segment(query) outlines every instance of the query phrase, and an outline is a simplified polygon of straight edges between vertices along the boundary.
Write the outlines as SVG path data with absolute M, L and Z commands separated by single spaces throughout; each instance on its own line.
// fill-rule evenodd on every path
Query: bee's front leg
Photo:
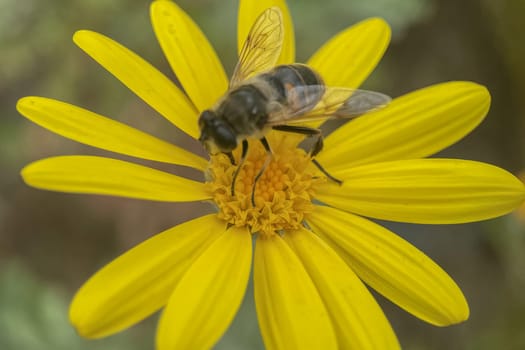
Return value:
M 252 206 L 255 207 L 255 194 L 256 186 L 257 182 L 262 175 L 269 164 L 271 160 L 272 154 L 271 149 L 267 140 L 264 136 L 260 140 L 261 143 L 265 149 L 267 153 L 267 156 L 263 165 L 257 174 L 254 179 L 252 190 L 251 198 Z
M 231 186 L 231 195 L 235 197 L 235 185 L 236 179 L 244 162 L 245 161 L 248 149 L 248 141 L 243 139 L 242 143 L 242 147 L 241 156 L 238 167 L 236 169 L 233 175 Z M 230 161 L 232 162 L 232 165 L 235 165 L 235 161 L 233 157 L 232 152 L 225 153 L 230 157 Z
M 224 154 L 228 157 L 230 161 L 232 166 L 236 165 L 236 163 L 232 152 L 231 151 L 229 152 L 224 152 Z

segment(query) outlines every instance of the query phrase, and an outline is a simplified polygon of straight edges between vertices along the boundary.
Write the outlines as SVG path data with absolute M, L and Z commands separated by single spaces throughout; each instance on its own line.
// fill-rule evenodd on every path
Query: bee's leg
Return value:
M 310 151 L 310 155 L 312 163 L 327 177 L 331 180 L 335 182 L 340 185 L 344 182 L 343 181 L 336 178 L 326 171 L 322 165 L 314 158 L 323 148 L 324 144 L 323 142 L 323 138 L 321 133 L 320 132 L 317 136 L 317 141 L 316 139 L 315 143 Z
M 336 178 L 327 172 L 318 161 L 314 158 L 323 148 L 323 138 L 321 130 L 313 128 L 301 126 L 289 125 L 276 125 L 272 127 L 275 130 L 306 135 L 308 137 L 316 137 L 315 143 L 312 147 L 309 152 L 313 164 L 326 176 L 331 180 L 335 182 L 340 185 L 344 182 Z
M 228 157 L 231 163 L 231 165 L 236 165 L 236 163 L 232 152 L 225 152 L 224 154 Z
M 312 158 L 311 160 L 314 165 L 327 177 L 331 180 L 338 184 L 338 185 L 342 185 L 343 181 L 334 177 L 334 176 L 327 172 L 323 167 L 316 159 Z
M 263 165 L 257 174 L 254 179 L 252 190 L 251 198 L 252 206 L 255 207 L 255 191 L 257 182 L 262 175 L 269 164 L 271 160 L 272 154 L 269 144 L 265 137 L 263 137 L 259 140 L 265 149 L 267 153 L 267 156 Z
M 312 137 L 315 136 L 316 138 L 315 142 L 309 152 L 311 158 L 313 158 L 322 150 L 324 146 L 323 137 L 321 133 L 320 132 L 316 135 L 311 135 Z
M 285 132 L 300 134 L 310 137 L 317 135 L 321 135 L 321 130 L 314 128 L 302 126 L 294 125 L 273 125 L 272 129 Z
M 239 173 L 246 158 L 247 153 L 248 149 L 248 141 L 243 139 L 242 143 L 242 147 L 241 156 L 238 167 L 236 169 L 233 175 L 231 187 L 231 195 L 234 196 L 235 194 L 235 185 L 236 179 Z M 233 156 L 229 159 L 234 161 Z M 228 153 L 231 154 L 231 152 Z M 231 163 L 234 164 L 234 162 Z

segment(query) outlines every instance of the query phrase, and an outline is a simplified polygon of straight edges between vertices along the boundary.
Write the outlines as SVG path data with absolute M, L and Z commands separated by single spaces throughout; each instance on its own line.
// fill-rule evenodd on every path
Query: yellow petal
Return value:
M 385 108 L 353 120 L 337 130 L 326 138 L 324 151 L 317 157 L 321 164 L 329 169 L 341 167 L 347 167 L 375 162 L 426 157 L 445 148 L 461 139 L 480 123 L 488 111 L 490 104 L 490 96 L 486 88 L 477 84 L 468 82 L 450 82 L 424 88 L 395 99 Z
M 522 203 L 525 198 L 525 189 L 523 183 L 505 170 L 488 164 L 472 161 L 452 159 L 417 159 L 371 164 L 339 171 L 332 174 L 343 180 L 342 186 L 329 182 L 319 187 L 316 198 L 328 204 L 351 212 L 370 217 L 401 222 L 439 224 L 472 222 L 500 216 L 511 211 Z
M 176 164 L 188 166 L 202 170 L 206 168 L 206 160 L 176 146 L 121 123 L 73 105 L 55 100 L 41 97 L 24 97 L 17 102 L 17 110 L 31 121 L 60 135 L 88 145 L 115 152 L 140 158 Z
M 185 12 L 172 1 L 157 0 L 151 4 L 151 19 L 156 36 L 172 68 L 184 89 L 199 111 L 212 107 L 226 90 L 228 86 L 228 79 L 214 49 L 200 29 Z M 195 125 L 198 120 L 194 120 Z
M 247 37 L 250 30 L 256 19 L 265 9 L 276 6 L 280 8 L 282 14 L 284 29 L 284 39 L 279 59 L 277 63 L 280 64 L 289 64 L 295 62 L 295 43 L 293 23 L 285 0 L 260 0 L 256 1 L 250 0 L 240 0 L 238 16 L 238 29 L 237 33 L 238 51 L 239 53 Z
M 396 349 L 400 348 L 397 338 L 383 312 L 368 290 L 357 276 L 331 248 L 318 237 L 305 229 L 299 231 L 285 233 L 284 238 L 303 263 L 308 273 L 312 279 L 331 316 L 338 340 L 340 349 Z
M 195 261 L 181 280 L 170 298 L 168 304 L 161 317 L 157 335 L 157 346 L 158 350 L 179 349 L 209 349 L 215 344 L 225 331 L 231 322 L 240 305 L 244 295 L 250 273 L 252 254 L 252 243 L 251 236 L 245 228 L 232 228 L 224 233 Z
M 64 192 L 97 194 L 118 196 L 150 200 L 175 202 L 204 200 L 209 198 L 210 194 L 206 190 L 204 184 L 147 167 L 115 159 L 92 156 L 61 156 L 40 160 L 30 164 L 22 170 L 22 177 L 28 185 L 42 189 Z
M 327 311 L 313 283 L 301 262 L 288 245 L 278 235 L 268 238 L 259 238 L 256 243 L 254 266 L 254 288 L 256 307 L 259 324 L 265 345 L 267 349 L 337 349 L 336 337 Z
M 423 253 L 395 234 L 369 220 L 328 207 L 316 207 L 315 211 L 308 217 L 308 223 L 312 229 L 335 249 L 339 254 L 357 274 L 360 278 L 377 291 L 408 312 L 425 321 L 435 325 L 442 326 L 453 324 L 466 320 L 469 315 L 468 305 L 461 291 L 454 281 L 435 263 Z
M 75 33 L 73 37 L 74 42 L 91 57 L 106 69 L 137 95 L 163 116 L 183 131 L 195 138 L 199 135 L 197 120 L 197 111 L 185 94 L 176 87 L 173 82 L 147 62 L 133 52 L 104 35 L 86 30 L 82 30 Z
M 109 335 L 124 329 L 138 322 L 156 311 L 166 304 L 175 287 L 195 259 L 226 230 L 225 222 L 217 219 L 215 215 L 209 215 L 179 225 L 154 236 L 125 253 L 101 269 L 86 282 L 75 295 L 70 307 L 70 320 L 80 334 L 85 337 L 97 338 Z
M 309 60 L 308 64 L 321 74 L 327 85 L 356 88 L 364 81 L 376 66 L 383 55 L 390 41 L 391 32 L 389 26 L 383 19 L 377 18 L 370 18 L 354 25 L 336 35 L 320 48 Z

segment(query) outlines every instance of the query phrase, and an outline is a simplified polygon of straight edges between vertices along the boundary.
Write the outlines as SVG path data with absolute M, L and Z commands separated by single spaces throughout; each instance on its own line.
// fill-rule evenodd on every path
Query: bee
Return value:
M 257 181 L 263 173 L 271 158 L 272 152 L 264 135 L 271 129 L 285 132 L 302 134 L 315 139 L 309 154 L 313 163 L 331 180 L 340 184 L 343 182 L 328 173 L 314 157 L 323 149 L 323 139 L 320 129 L 298 124 L 316 120 L 332 118 L 351 118 L 382 107 L 390 102 L 390 97 L 381 93 L 370 91 L 326 86 L 321 76 L 311 68 L 303 64 L 292 64 L 275 66 L 281 51 L 284 31 L 281 11 L 276 7 L 266 9 L 260 14 L 252 26 L 240 52 L 239 59 L 231 78 L 228 91 L 213 107 L 201 113 L 198 122 L 201 133 L 199 140 L 210 154 L 225 153 L 234 166 L 235 162 L 232 151 L 242 144 L 241 156 L 238 167 L 234 173 L 230 193 L 235 196 L 235 181 L 247 154 L 249 137 L 259 139 L 268 154 L 266 161 L 254 179 L 251 199 L 254 206 L 254 194 Z

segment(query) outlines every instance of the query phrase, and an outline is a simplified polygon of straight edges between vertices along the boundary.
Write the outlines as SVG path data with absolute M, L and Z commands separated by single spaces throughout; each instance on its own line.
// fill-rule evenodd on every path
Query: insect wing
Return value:
M 284 30 L 281 11 L 278 7 L 272 7 L 267 9 L 258 16 L 249 33 L 244 43 L 239 55 L 239 60 L 236 66 L 230 82 L 230 88 L 236 87 L 243 81 L 261 72 L 271 69 L 276 63 L 280 54 L 283 42 Z
M 273 125 L 299 123 L 313 121 L 322 119 L 341 118 L 352 118 L 374 110 L 379 109 L 387 105 L 392 99 L 388 96 L 381 93 L 372 91 L 337 87 L 330 87 L 319 85 L 306 85 L 292 88 L 288 90 L 286 95 L 288 104 L 279 110 L 269 116 L 268 124 Z
M 334 115 L 335 118 L 342 118 L 353 117 L 385 107 L 391 101 L 391 97 L 382 93 L 366 90 L 362 90 L 356 89 L 352 94 L 342 105 L 336 112 Z

